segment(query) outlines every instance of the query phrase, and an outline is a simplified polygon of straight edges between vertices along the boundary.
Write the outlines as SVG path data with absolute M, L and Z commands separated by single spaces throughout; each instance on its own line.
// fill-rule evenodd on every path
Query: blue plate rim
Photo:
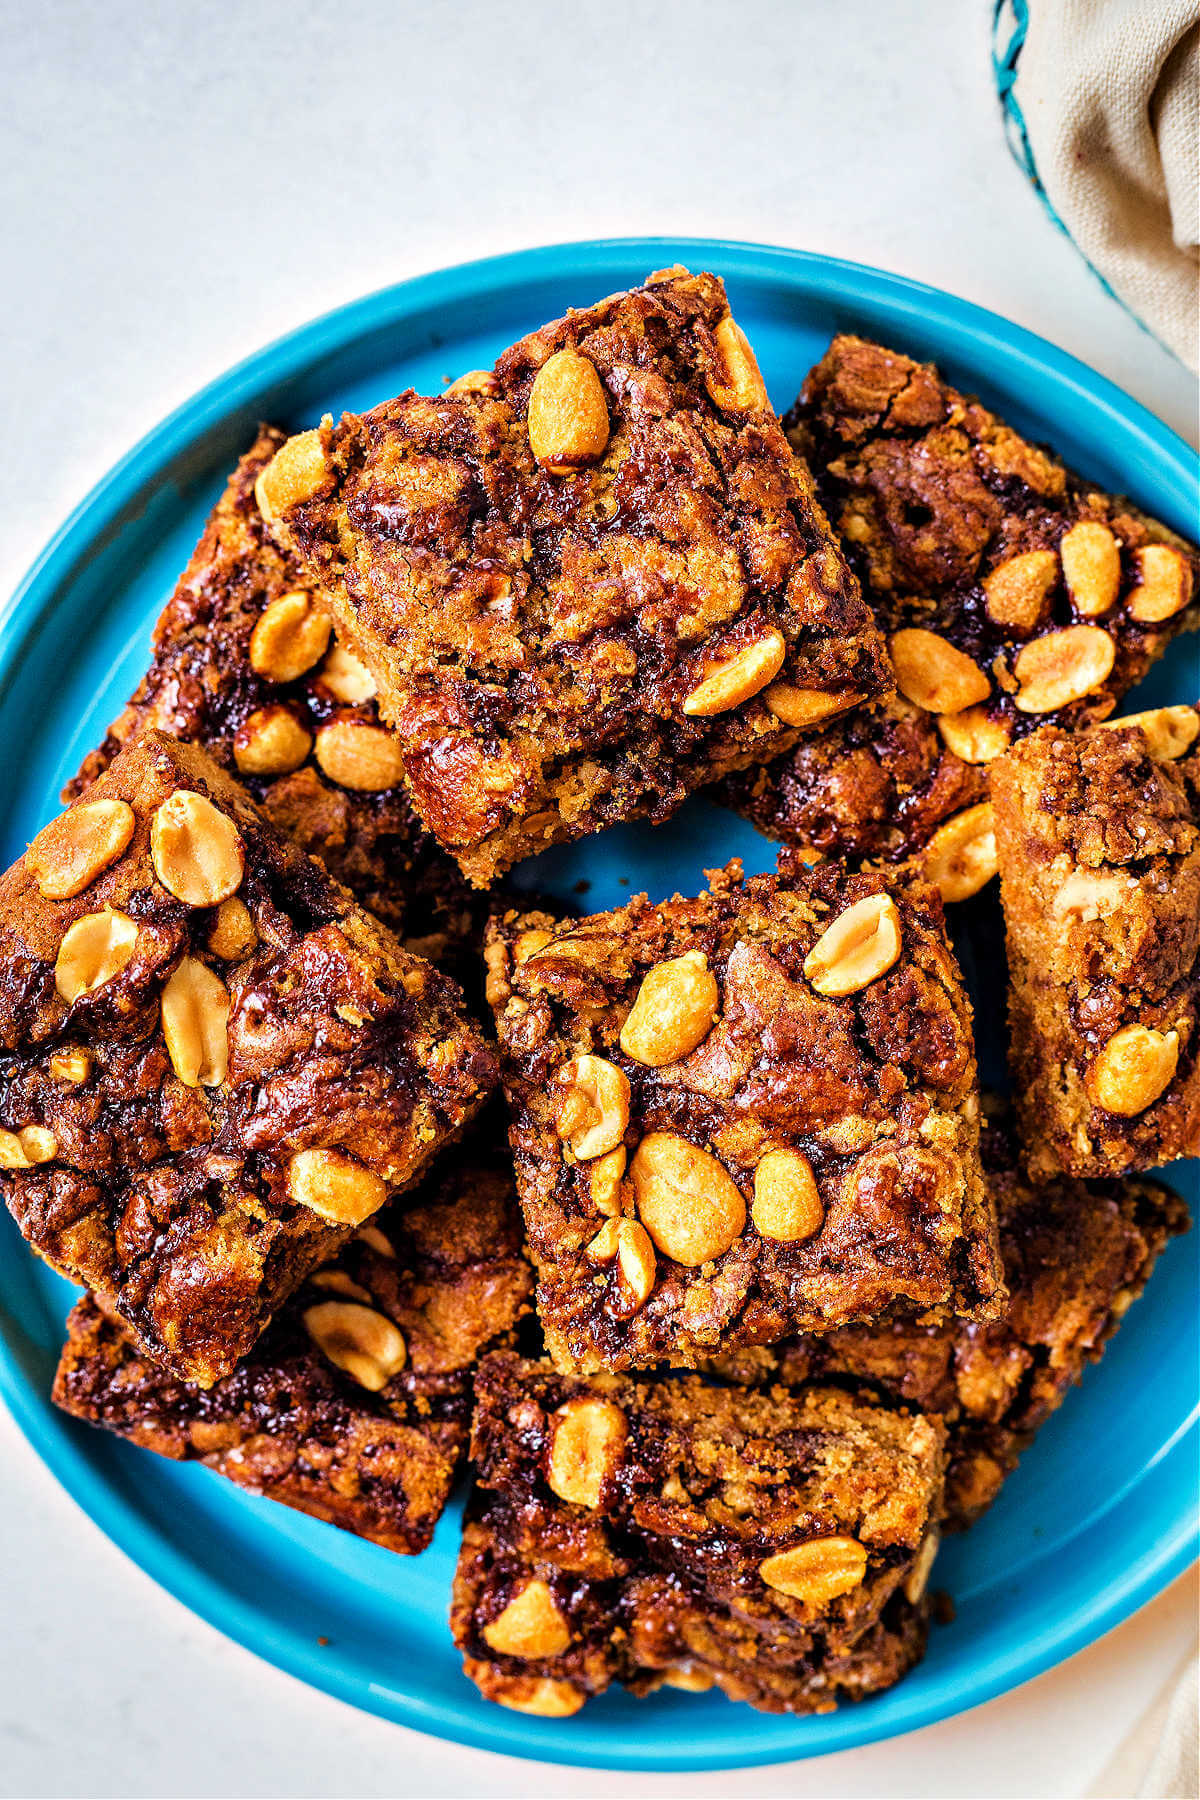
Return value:
M 618 237 L 567 242 L 475 259 L 403 280 L 336 307 L 249 354 L 185 400 L 133 445 L 87 493 L 40 552 L 0 614 L 0 699 L 5 692 L 54 592 L 109 533 L 176 453 L 262 391 L 305 371 L 323 354 L 405 316 L 482 289 L 490 295 L 568 273 L 578 280 L 636 258 L 648 269 L 679 260 L 719 267 L 725 278 L 776 276 L 798 290 L 855 308 L 874 302 L 921 323 L 933 317 L 943 340 L 968 364 L 988 342 L 1040 381 L 1049 373 L 1094 413 L 1102 410 L 1126 439 L 1136 438 L 1146 485 L 1191 483 L 1194 454 L 1182 438 L 1112 382 L 1031 331 L 942 289 L 863 264 L 787 247 L 711 238 Z M 760 1751 L 691 1749 L 685 1744 L 586 1747 L 542 1740 L 538 1722 L 500 1710 L 479 1726 L 453 1705 L 363 1686 L 332 1660 L 322 1669 L 268 1620 L 172 1545 L 88 1459 L 68 1424 L 26 1380 L 7 1332 L 0 1343 L 0 1395 L 27 1441 L 85 1514 L 126 1556 L 207 1623 L 280 1669 L 359 1708 L 471 1747 L 562 1765 L 664 1772 L 761 1766 L 830 1753 L 827 1743 L 773 1745 Z M 1037 1676 L 1113 1629 L 1185 1571 L 1200 1549 L 1200 1505 L 1181 1509 L 1173 1529 L 1100 1594 L 1029 1648 L 997 1659 L 964 1698 L 937 1691 L 880 1730 L 868 1705 L 841 1712 L 838 1750 L 900 1735 L 970 1709 Z M 1195 1418 L 1164 1449 L 1157 1466 L 1194 1456 Z

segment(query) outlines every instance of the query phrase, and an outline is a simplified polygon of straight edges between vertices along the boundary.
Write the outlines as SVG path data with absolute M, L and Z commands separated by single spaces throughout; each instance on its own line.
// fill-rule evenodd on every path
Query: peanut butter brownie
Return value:
M 233 474 L 154 632 L 152 664 L 129 703 L 62 797 L 72 801 L 106 768 L 121 748 L 151 728 L 203 746 L 220 766 L 235 773 L 270 817 L 415 950 L 456 967 L 469 947 L 474 955 L 483 924 L 479 906 L 456 866 L 419 825 L 402 784 L 398 743 L 379 720 L 373 678 L 332 636 L 327 617 L 316 607 L 295 562 L 275 549 L 265 531 L 254 496 L 255 481 L 285 440 L 284 432 L 266 425 Z
M 816 854 L 922 863 L 948 899 L 966 898 L 996 872 L 988 806 L 988 765 L 1011 744 L 1047 721 L 1074 728 L 1106 717 L 1178 632 L 1200 622 L 1196 550 L 1121 498 L 1098 493 L 1045 450 L 1026 441 L 978 402 L 959 394 L 929 365 L 856 337 L 839 335 L 811 374 L 788 422 L 793 442 L 811 463 L 820 494 L 891 648 L 899 692 L 883 710 L 832 722 L 768 768 L 736 777 L 725 793 L 760 829 Z
M 970 1012 L 933 889 L 832 867 L 808 871 L 784 858 L 780 875 L 743 880 L 739 863 L 711 875 L 709 892 L 651 907 L 644 895 L 615 911 L 564 924 L 541 914 L 503 916 L 489 929 L 489 995 L 497 1016 L 518 1186 L 539 1283 L 538 1308 L 551 1356 L 565 1369 L 649 1367 L 663 1361 L 689 1365 L 733 1344 L 764 1342 L 903 1309 L 938 1309 L 987 1318 L 1003 1298 L 993 1211 L 981 1177 L 978 1146 L 978 1097 Z
M 480 1365 L 471 1445 L 480 1484 L 468 1519 L 454 1592 L 451 1624 L 469 1675 L 491 1700 L 543 1716 L 568 1715 L 615 1678 L 643 1692 L 664 1682 L 695 1689 L 713 1685 L 767 1710 L 809 1712 L 893 1681 L 920 1655 L 924 1633 L 923 1591 L 936 1548 L 944 1462 L 942 1426 L 923 1417 L 890 1411 L 833 1389 L 741 1393 L 688 1376 L 641 1384 L 604 1374 L 585 1381 L 497 1352 Z
M 457 986 L 425 961 L 410 954 L 262 814 L 202 750 L 149 731 L 121 753 L 81 800 L 49 824 L 0 883 L 0 1190 L 25 1237 L 56 1269 L 101 1294 L 147 1352 L 180 1378 L 211 1386 L 246 1354 L 285 1296 L 394 1194 L 414 1184 L 437 1149 L 456 1135 L 496 1080 L 495 1056 L 464 1015 Z
M 296 555 L 379 686 L 379 707 L 400 736 L 405 774 L 418 814 L 479 886 L 537 850 L 639 815 L 661 822 L 699 785 L 784 751 L 804 729 L 890 691 L 891 678 L 877 631 L 815 499 L 808 470 L 794 459 L 719 279 L 673 269 L 536 331 L 435 399 L 408 392 L 361 417 L 346 415 L 288 441 L 258 481 L 259 502 L 281 545 Z
M 1190 707 L 1175 707 L 1084 733 L 1044 729 L 994 764 L 992 776 L 1010 971 L 1011 1058 L 1026 1156 L 1035 1177 L 1061 1171 L 1084 1176 L 1150 1168 L 1200 1151 L 1200 714 Z
M 945 1510 L 950 1528 L 964 1529 L 986 1509 L 1040 1426 L 1061 1404 L 1089 1364 L 1098 1360 L 1131 1303 L 1140 1295 L 1168 1238 L 1189 1229 L 1187 1207 L 1170 1189 L 1150 1179 L 1082 1182 L 1065 1177 L 1035 1185 L 1022 1174 L 1010 1120 L 1003 1115 L 990 1119 L 982 1135 L 984 1170 L 998 1210 L 1008 1301 L 1002 1317 L 990 1322 L 889 1320 L 734 1353 L 714 1365 L 714 1372 L 746 1386 L 766 1381 L 798 1386 L 816 1381 L 845 1383 L 888 1401 L 941 1417 L 949 1428 Z
M 481 1352 L 504 1343 L 527 1304 L 533 1276 L 521 1253 L 519 1223 L 507 1161 L 472 1145 L 424 1184 L 410 1205 L 388 1207 L 343 1248 L 335 1262 L 310 1274 L 235 1371 L 208 1390 L 180 1381 L 141 1353 L 124 1328 L 89 1297 L 75 1306 L 54 1389 L 55 1403 L 76 1416 L 176 1460 L 198 1460 L 247 1489 L 298 1508 L 403 1554 L 425 1550 L 465 1455 L 471 1408 L 470 1372 Z

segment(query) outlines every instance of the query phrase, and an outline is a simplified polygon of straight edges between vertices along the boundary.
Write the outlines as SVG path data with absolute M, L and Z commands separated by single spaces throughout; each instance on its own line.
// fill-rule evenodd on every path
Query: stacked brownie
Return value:
M 156 630 L 150 671 L 48 825 L 0 884 L 0 1188 L 32 1248 L 89 1291 L 71 1313 L 54 1399 L 74 1415 L 408 1555 L 425 1549 L 465 1459 L 476 1467 L 450 1615 L 467 1673 L 489 1699 L 541 1717 L 566 1717 L 606 1687 L 712 1689 L 772 1711 L 818 1712 L 891 1686 L 923 1653 L 939 1533 L 974 1521 L 1138 1294 L 1186 1210 L 1147 1170 L 1200 1148 L 1200 713 L 1173 707 L 1111 729 L 1105 715 L 1195 612 L 1196 553 L 1125 502 L 1097 493 L 927 367 L 860 339 L 835 339 L 783 430 L 719 279 L 675 269 L 542 328 L 433 398 L 413 393 L 291 436 L 266 426 L 235 472 Z M 571 918 L 496 890 L 512 864 L 625 819 L 659 821 L 711 784 L 784 845 L 774 876 L 712 870 L 703 893 Z M 1016 1115 L 980 1098 L 973 1015 L 942 912 L 1001 866 L 1009 932 Z

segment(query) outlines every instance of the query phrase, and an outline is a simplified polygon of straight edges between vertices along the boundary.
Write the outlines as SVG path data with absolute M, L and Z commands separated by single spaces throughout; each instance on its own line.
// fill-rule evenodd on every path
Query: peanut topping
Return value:
M 989 679 L 971 658 L 937 633 L 919 628 L 908 628 L 897 632 L 891 637 L 890 646 L 899 690 L 910 701 L 924 710 L 940 714 L 953 714 L 986 700 L 991 692 Z
M 81 1048 L 71 1048 L 53 1053 L 49 1060 L 49 1070 L 54 1079 L 78 1086 L 85 1084 L 90 1077 L 94 1065 L 91 1053 Z
M 713 1675 L 702 1668 L 676 1668 L 665 1673 L 662 1678 L 663 1685 L 681 1691 L 693 1693 L 709 1692 L 715 1684 Z
M 348 1301 L 330 1301 L 319 1303 L 305 1310 L 303 1317 L 309 1336 L 329 1361 L 349 1375 L 362 1387 L 372 1392 L 379 1392 L 404 1368 L 407 1358 L 407 1348 L 403 1335 L 393 1322 L 371 1307 Z
M 838 998 L 860 990 L 891 969 L 901 951 L 901 922 L 895 903 L 889 894 L 868 895 L 844 911 L 827 927 L 808 954 L 802 967 L 805 977 L 819 994 Z
M 991 802 L 984 802 L 960 812 L 938 828 L 926 848 L 922 860 L 922 871 L 926 879 L 936 886 L 944 902 L 962 901 L 976 894 L 998 871 L 998 859 Z
M 936 1525 L 930 1525 L 903 1585 L 904 1597 L 913 1605 L 917 1605 L 924 1595 L 940 1544 L 940 1531 Z
M 132 808 L 122 800 L 103 799 L 76 805 L 47 824 L 28 847 L 25 861 L 43 897 L 55 900 L 70 898 L 82 892 L 109 866 L 123 854 L 132 839 L 136 820 Z
M 656 1277 L 657 1265 L 653 1246 L 646 1230 L 637 1220 L 622 1217 L 618 1223 L 617 1265 L 624 1298 L 634 1312 L 644 1304 L 653 1290 Z
M 585 357 L 572 350 L 562 350 L 551 355 L 538 371 L 531 388 L 528 405 L 528 435 L 533 456 L 551 474 L 567 473 L 601 458 L 608 444 L 610 431 L 606 394 L 596 367 Z
M 217 909 L 216 917 L 208 937 L 208 946 L 212 953 L 224 961 L 237 961 L 249 956 L 257 945 L 258 935 L 248 908 L 240 898 L 233 896 L 221 902 Z
M 184 957 L 163 989 L 161 1004 L 162 1026 L 169 1056 L 177 1076 L 188 1087 L 216 1087 L 225 1080 L 228 1067 L 227 1023 L 230 1003 L 228 993 L 219 978 L 203 963 L 193 957 Z
M 381 1208 L 388 1190 L 380 1177 L 344 1153 L 336 1150 L 308 1149 L 293 1153 L 288 1166 L 287 1187 L 289 1198 L 335 1224 L 359 1226 Z
M 763 636 L 743 646 L 727 659 L 716 664 L 683 701 L 683 712 L 689 716 L 709 717 L 742 704 L 758 693 L 773 680 L 782 666 L 786 655 L 786 642 L 778 629 L 771 629 Z
M 767 1585 L 801 1602 L 819 1607 L 859 1586 L 866 1572 L 867 1556 L 864 1546 L 851 1537 L 833 1536 L 813 1540 L 765 1559 L 760 1565 L 759 1574 Z
M 769 711 L 786 725 L 799 728 L 817 723 L 858 705 L 863 699 L 862 695 L 853 691 L 825 691 L 801 688 L 787 683 L 775 682 L 765 691 L 764 700 Z
M 566 1681 L 546 1678 L 509 1684 L 502 1690 L 495 1691 L 491 1696 L 503 1707 L 527 1715 L 550 1718 L 568 1717 L 578 1712 L 583 1707 L 585 1696 Z
M 1013 665 L 1019 688 L 1015 700 L 1016 707 L 1024 713 L 1039 713 L 1057 710 L 1090 693 L 1103 684 L 1112 670 L 1115 658 L 1115 644 L 1108 632 L 1098 626 L 1076 625 L 1036 638 L 1022 648 Z
M 718 1159 L 671 1132 L 652 1132 L 642 1139 L 632 1158 L 630 1171 L 638 1214 L 658 1250 L 685 1266 L 696 1267 L 723 1254 L 740 1235 L 746 1223 L 746 1207 L 743 1195 Z
M 752 1221 L 761 1236 L 774 1241 L 795 1242 L 808 1238 L 820 1230 L 824 1217 L 824 1210 L 811 1165 L 803 1153 L 787 1150 L 766 1152 L 755 1169 Z
M 151 861 L 160 882 L 174 897 L 193 907 L 213 907 L 234 893 L 242 881 L 245 865 L 243 844 L 234 823 L 203 795 L 183 788 L 171 794 L 158 808 L 151 822 Z
M 1041 619 L 1046 597 L 1058 579 L 1059 565 L 1053 550 L 1043 549 L 1019 554 L 998 565 L 983 581 L 986 610 L 994 623 L 1023 632 L 1031 632 Z
M 119 910 L 106 908 L 100 912 L 82 916 L 64 934 L 55 962 L 55 982 L 58 993 L 65 1002 L 72 1004 L 83 994 L 101 987 L 123 970 L 132 958 L 139 929 L 134 920 Z
M 53 1132 L 42 1127 L 28 1126 L 16 1132 L 0 1130 L 0 1168 L 25 1169 L 53 1160 L 58 1151 L 58 1141 Z
M 390 1240 L 379 1227 L 369 1224 L 362 1227 L 356 1234 L 358 1240 L 364 1243 L 377 1254 L 391 1260 L 396 1260 L 396 1251 Z
M 720 369 L 706 376 L 706 387 L 715 404 L 724 410 L 743 411 L 757 410 L 769 405 L 769 397 L 754 354 L 745 335 L 730 314 L 725 314 L 716 326 L 715 335 Z
M 499 1654 L 530 1660 L 540 1660 L 561 1655 L 568 1649 L 571 1640 L 569 1628 L 547 1584 L 540 1579 L 532 1578 L 525 1582 L 501 1613 L 482 1628 L 482 1635 L 492 1650 Z
M 477 369 L 466 372 L 448 384 L 444 396 L 462 395 L 479 395 L 487 397 L 497 397 L 501 392 L 501 383 L 491 370 Z
M 326 461 L 319 430 L 312 429 L 292 437 L 285 442 L 259 476 L 255 485 L 255 499 L 262 517 L 269 522 L 290 508 L 311 498 L 322 487 L 326 473 Z
M 630 1085 L 623 1071 L 603 1058 L 585 1054 L 574 1059 L 559 1070 L 555 1079 L 561 1091 L 556 1123 L 558 1134 L 578 1161 L 588 1161 L 615 1149 L 621 1142 L 629 1123 Z
M 938 716 L 937 723 L 939 732 L 949 751 L 972 765 L 988 763 L 1008 748 L 1012 729 L 1005 720 L 992 718 L 984 706 L 974 706 L 956 714 Z
M 346 1298 L 358 1301 L 366 1305 L 372 1305 L 372 1294 L 352 1280 L 344 1270 L 333 1268 L 320 1268 L 309 1277 L 310 1285 L 321 1290 L 337 1293 Z
M 377 685 L 371 673 L 360 660 L 339 644 L 333 643 L 318 673 L 319 682 L 341 703 L 350 706 L 363 705 L 377 694 Z
M 281 705 L 273 705 L 254 711 L 238 730 L 234 740 L 234 756 L 239 771 L 250 775 L 269 776 L 292 772 L 304 762 L 312 748 L 313 738 L 291 710 Z
M 655 965 L 644 978 L 620 1034 L 620 1047 L 633 1059 L 654 1069 L 678 1060 L 694 1050 L 708 1034 L 717 1015 L 720 997 L 717 982 L 709 970 L 705 953 L 693 950 Z
M 290 682 L 305 674 L 325 655 L 331 633 L 330 620 L 315 606 L 312 595 L 302 589 L 287 593 L 270 602 L 257 621 L 250 638 L 249 657 L 252 668 L 262 677 L 278 683 Z
M 1135 1023 L 1117 1031 L 1106 1043 L 1085 1075 L 1085 1087 L 1094 1104 L 1118 1116 L 1131 1117 L 1144 1111 L 1160 1097 L 1175 1076 L 1179 1055 L 1179 1036 L 1173 1028 L 1165 1033 Z
M 625 1418 L 620 1408 L 608 1401 L 585 1398 L 567 1402 L 555 1414 L 547 1471 L 548 1485 L 558 1497 L 572 1504 L 593 1508 L 599 1505 L 604 1482 L 617 1464 L 628 1433 Z
M 1172 617 L 1187 605 L 1191 597 L 1193 581 L 1191 568 L 1182 554 L 1171 546 L 1152 544 L 1141 548 L 1134 554 L 1141 578 L 1141 585 L 1130 595 L 1129 610 L 1133 618 L 1141 622 L 1158 623 Z
M 584 1253 L 589 1261 L 596 1264 L 608 1264 L 616 1258 L 619 1247 L 619 1221 L 617 1217 L 608 1217 L 600 1229 L 587 1245 Z
M 616 1218 L 622 1211 L 621 1189 L 625 1174 L 627 1157 L 625 1146 L 621 1144 L 611 1151 L 591 1162 L 589 1170 L 589 1187 L 592 1206 L 602 1216 Z
M 1084 521 L 1078 523 L 1065 534 L 1059 546 L 1065 580 L 1076 609 L 1087 617 L 1096 617 L 1109 610 L 1119 597 L 1121 571 L 1119 547 L 1113 532 L 1100 521 Z
M 316 741 L 316 759 L 325 774 L 338 785 L 357 791 L 379 792 L 398 785 L 402 778 L 403 762 L 400 740 L 383 728 L 353 721 L 336 720 L 319 729 Z
M 1200 733 L 1200 712 L 1186 705 L 1174 705 L 1103 721 L 1103 729 L 1141 728 L 1151 754 L 1158 760 L 1173 760 L 1183 755 Z

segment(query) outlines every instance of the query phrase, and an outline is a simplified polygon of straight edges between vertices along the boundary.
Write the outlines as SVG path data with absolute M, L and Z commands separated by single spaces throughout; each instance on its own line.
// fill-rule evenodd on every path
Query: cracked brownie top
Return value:
M 889 643 L 899 692 L 882 713 L 835 722 L 768 769 L 735 780 L 731 796 L 762 829 L 821 853 L 896 860 L 925 852 L 939 826 L 962 810 L 987 801 L 987 765 L 1013 742 L 1048 721 L 1076 727 L 1105 717 L 1180 630 L 1197 625 L 1196 550 L 1122 499 L 1096 492 L 1053 457 L 944 381 L 934 367 L 856 337 L 838 336 L 811 375 L 788 421 L 793 441 L 810 460 L 821 497 Z M 959 825 L 931 851 L 945 898 L 959 898 L 995 872 L 994 843 L 977 841 L 970 868 L 942 868 L 965 838 Z M 974 840 L 988 839 L 989 823 L 978 814 Z
M 347 415 L 289 441 L 258 481 L 259 500 L 280 542 L 296 552 L 378 684 L 380 707 L 402 738 L 405 773 L 420 816 L 480 885 L 521 856 L 633 815 L 662 819 L 702 782 L 783 751 L 802 729 L 888 691 L 891 682 L 877 633 L 816 500 L 806 468 L 793 458 L 718 278 L 675 270 L 541 328 L 435 399 L 409 392 L 361 417 Z
M 539 1281 L 538 1306 L 551 1354 L 566 1367 L 647 1367 L 661 1361 L 693 1363 L 727 1343 L 762 1342 L 910 1306 L 988 1315 L 1001 1292 L 992 1211 L 979 1174 L 976 1073 L 969 1009 L 932 889 L 888 883 L 879 875 L 795 868 L 745 881 L 735 863 L 698 898 L 651 906 L 645 898 L 575 923 L 509 913 L 491 927 L 488 993 L 497 1014 L 519 1192 Z
M 362 664 L 335 641 L 294 560 L 278 551 L 267 535 L 254 496 L 254 484 L 287 435 L 266 425 L 230 478 L 189 564 L 155 627 L 152 664 L 125 708 L 62 797 L 77 799 L 123 747 L 151 728 L 204 747 L 218 764 L 237 775 L 277 826 L 308 851 L 415 950 L 457 967 L 481 929 L 479 909 L 456 866 L 421 827 L 403 787 L 398 743 L 380 722 L 373 679 Z
M 459 989 L 428 963 L 408 953 L 308 856 L 280 836 L 237 786 L 200 749 L 149 732 L 118 756 L 80 802 L 48 824 L 0 885 L 0 1188 L 27 1240 L 58 1269 L 106 1297 L 148 1351 L 180 1376 L 207 1384 L 229 1372 L 297 1281 L 397 1192 L 413 1184 L 436 1149 L 458 1132 L 495 1081 L 495 1056 L 463 1014 Z

